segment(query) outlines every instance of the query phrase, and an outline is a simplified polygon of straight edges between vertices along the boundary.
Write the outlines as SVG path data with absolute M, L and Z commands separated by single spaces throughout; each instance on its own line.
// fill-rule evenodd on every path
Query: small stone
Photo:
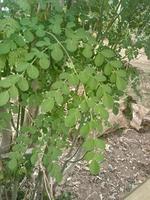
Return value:
M 108 170 L 111 172 L 115 171 L 114 170 L 114 169 L 110 163 L 108 166 Z

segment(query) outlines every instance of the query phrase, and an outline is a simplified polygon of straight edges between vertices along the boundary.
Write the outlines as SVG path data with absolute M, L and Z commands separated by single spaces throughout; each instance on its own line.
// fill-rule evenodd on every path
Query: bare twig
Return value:
M 70 160 L 74 157 L 75 154 L 73 154 L 73 157 L 71 156 L 71 153 L 72 153 L 74 146 L 76 145 L 76 142 L 77 142 L 77 136 L 76 137 L 74 137 L 71 147 L 70 148 L 69 152 L 68 152 L 68 154 L 66 155 L 66 157 L 70 157 L 69 159 L 66 160 L 63 165 L 61 171 L 63 173 L 65 169 L 65 168 Z M 77 152 L 76 152 L 77 153 Z M 70 156 L 71 156 L 71 157 Z
M 81 157 L 77 160 L 72 161 L 71 159 L 70 162 L 72 163 L 76 163 L 82 160 L 83 160 L 87 153 L 92 152 L 90 151 L 91 150 L 87 151 L 81 156 L 83 157 Z
M 44 170 L 43 172 L 43 178 L 46 192 L 48 196 L 49 200 L 53 199 L 51 197 L 51 195 L 48 189 L 46 177 Z
M 18 135 L 20 126 L 20 118 L 21 110 L 21 106 L 19 104 L 19 107 L 17 119 L 17 123 L 16 132 L 16 137 Z
M 12 112 L 10 110 L 11 118 L 11 123 L 14 130 L 17 131 L 17 126 L 16 128 L 15 124 Z

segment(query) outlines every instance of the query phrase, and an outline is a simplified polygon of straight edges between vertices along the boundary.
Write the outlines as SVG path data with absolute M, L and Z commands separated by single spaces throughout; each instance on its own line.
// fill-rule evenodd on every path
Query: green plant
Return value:
M 57 184 L 63 180 L 68 167 L 72 164 L 82 159 L 87 160 L 90 171 L 94 174 L 98 174 L 100 167 L 100 163 L 103 159 L 103 151 L 105 147 L 104 141 L 98 137 L 103 133 L 103 125 L 108 123 L 109 110 L 117 113 L 119 97 L 124 94 L 127 84 L 128 78 L 126 69 L 123 64 L 121 55 L 119 53 L 122 48 L 126 48 L 126 55 L 130 59 L 137 55 L 138 48 L 137 43 L 133 45 L 129 33 L 133 33 L 142 29 L 135 24 L 138 20 L 135 16 L 134 24 L 132 24 L 132 20 L 128 19 L 128 9 L 130 8 L 131 0 L 125 6 L 125 1 L 115 1 L 111 4 L 108 0 L 98 1 L 75 1 L 44 0 L 46 1 L 35 0 L 31 1 L 25 0 L 9 1 L 5 0 L 0 3 L 1 14 L 0 25 L 0 98 L 0 106 L 3 110 L 0 120 L 1 122 L 0 127 L 3 133 L 11 134 L 7 124 L 11 121 L 14 132 L 12 143 L 8 142 L 9 152 L 9 156 L 3 164 L 5 166 L 1 172 L 1 185 L 11 185 L 11 199 L 16 200 L 18 195 L 24 195 L 20 198 L 36 199 L 36 195 L 44 195 L 47 199 L 55 198 L 55 188 Z M 18 192 L 16 188 L 20 186 L 24 178 L 33 181 L 32 189 Z M 63 154 L 65 158 L 62 164 L 60 159 Z M 51 179 L 53 188 L 48 187 Z M 145 27 L 145 17 L 141 26 Z M 144 16 L 147 16 L 148 8 L 147 12 L 143 10 Z M 149 3 L 143 0 L 143 6 Z M 109 44 L 105 45 L 106 39 L 109 40 Z M 67 155 L 64 155 L 67 148 L 69 149 Z M 118 13 L 118 9 L 122 10 Z M 141 45 L 144 43 L 142 39 Z M 120 32 L 117 32 L 120 27 Z

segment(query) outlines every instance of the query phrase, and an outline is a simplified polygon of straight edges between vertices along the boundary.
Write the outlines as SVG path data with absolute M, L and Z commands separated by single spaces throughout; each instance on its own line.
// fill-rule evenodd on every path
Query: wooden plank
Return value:
M 141 185 L 130 194 L 123 200 L 150 200 L 150 179 L 149 179 Z

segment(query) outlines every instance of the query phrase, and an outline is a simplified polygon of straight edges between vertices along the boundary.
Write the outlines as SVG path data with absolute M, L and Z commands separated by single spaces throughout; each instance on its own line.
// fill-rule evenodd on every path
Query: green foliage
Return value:
M 4 106 L 6 103 L 7 105 L 7 103 L 9 100 L 9 92 L 7 91 L 3 92 L 1 92 L 0 95 L 0 106 Z
M 119 53 L 123 47 L 126 55 L 129 60 L 136 56 L 139 48 L 145 46 L 145 40 L 140 43 L 138 38 L 134 45 L 129 34 L 139 30 L 139 20 L 134 16 L 132 21 L 128 13 L 132 5 L 135 10 L 135 6 L 144 14 L 138 17 L 143 20 L 140 29 L 143 26 L 147 36 L 150 29 L 144 26 L 145 18 L 148 12 L 148 7 L 144 12 L 139 4 L 140 0 L 137 1 L 137 5 L 131 3 L 131 1 L 112 1 L 114 2 L 96 0 L 92 1 L 83 0 L 75 1 L 73 7 L 66 2 L 62 5 L 59 0 L 37 1 L 39 0 L 27 1 L 16 0 L 18 1 L 5 1 L 5 6 L 10 11 L 5 10 L 1 13 L 0 26 L 0 107 L 7 106 L 8 112 L 18 116 L 16 128 L 16 136 L 11 148 L 8 161 L 6 163 L 6 169 L 10 174 L 8 179 L 13 179 L 22 180 L 24 176 L 31 177 L 37 163 L 42 166 L 48 175 L 53 177 L 57 184 L 63 179 L 63 169 L 60 163 L 60 159 L 64 152 L 69 146 L 72 135 L 81 139 L 81 145 L 85 154 L 84 157 L 88 164 L 92 174 L 98 174 L 100 169 L 100 164 L 103 159 L 103 152 L 105 147 L 105 143 L 102 139 L 98 139 L 94 132 L 102 133 L 104 124 L 108 122 L 109 114 L 109 110 L 114 112 L 118 107 L 117 102 L 126 89 L 129 75 L 123 63 L 122 58 Z M 38 108 L 39 114 L 34 116 L 28 112 L 29 108 Z M 26 153 L 31 146 L 33 150 L 29 155 Z M 122 12 L 118 15 L 116 8 L 120 8 Z M 29 117 L 28 123 L 24 122 L 25 116 Z M 143 6 L 147 5 L 145 0 L 141 2 Z M 106 46 L 106 40 L 108 40 L 108 44 Z M 17 104 L 13 101 L 17 99 Z M 134 19 L 135 24 L 132 24 Z
M 57 62 L 61 61 L 63 57 L 63 52 L 61 48 L 58 44 L 54 44 L 52 50 L 51 55 L 53 59 Z

